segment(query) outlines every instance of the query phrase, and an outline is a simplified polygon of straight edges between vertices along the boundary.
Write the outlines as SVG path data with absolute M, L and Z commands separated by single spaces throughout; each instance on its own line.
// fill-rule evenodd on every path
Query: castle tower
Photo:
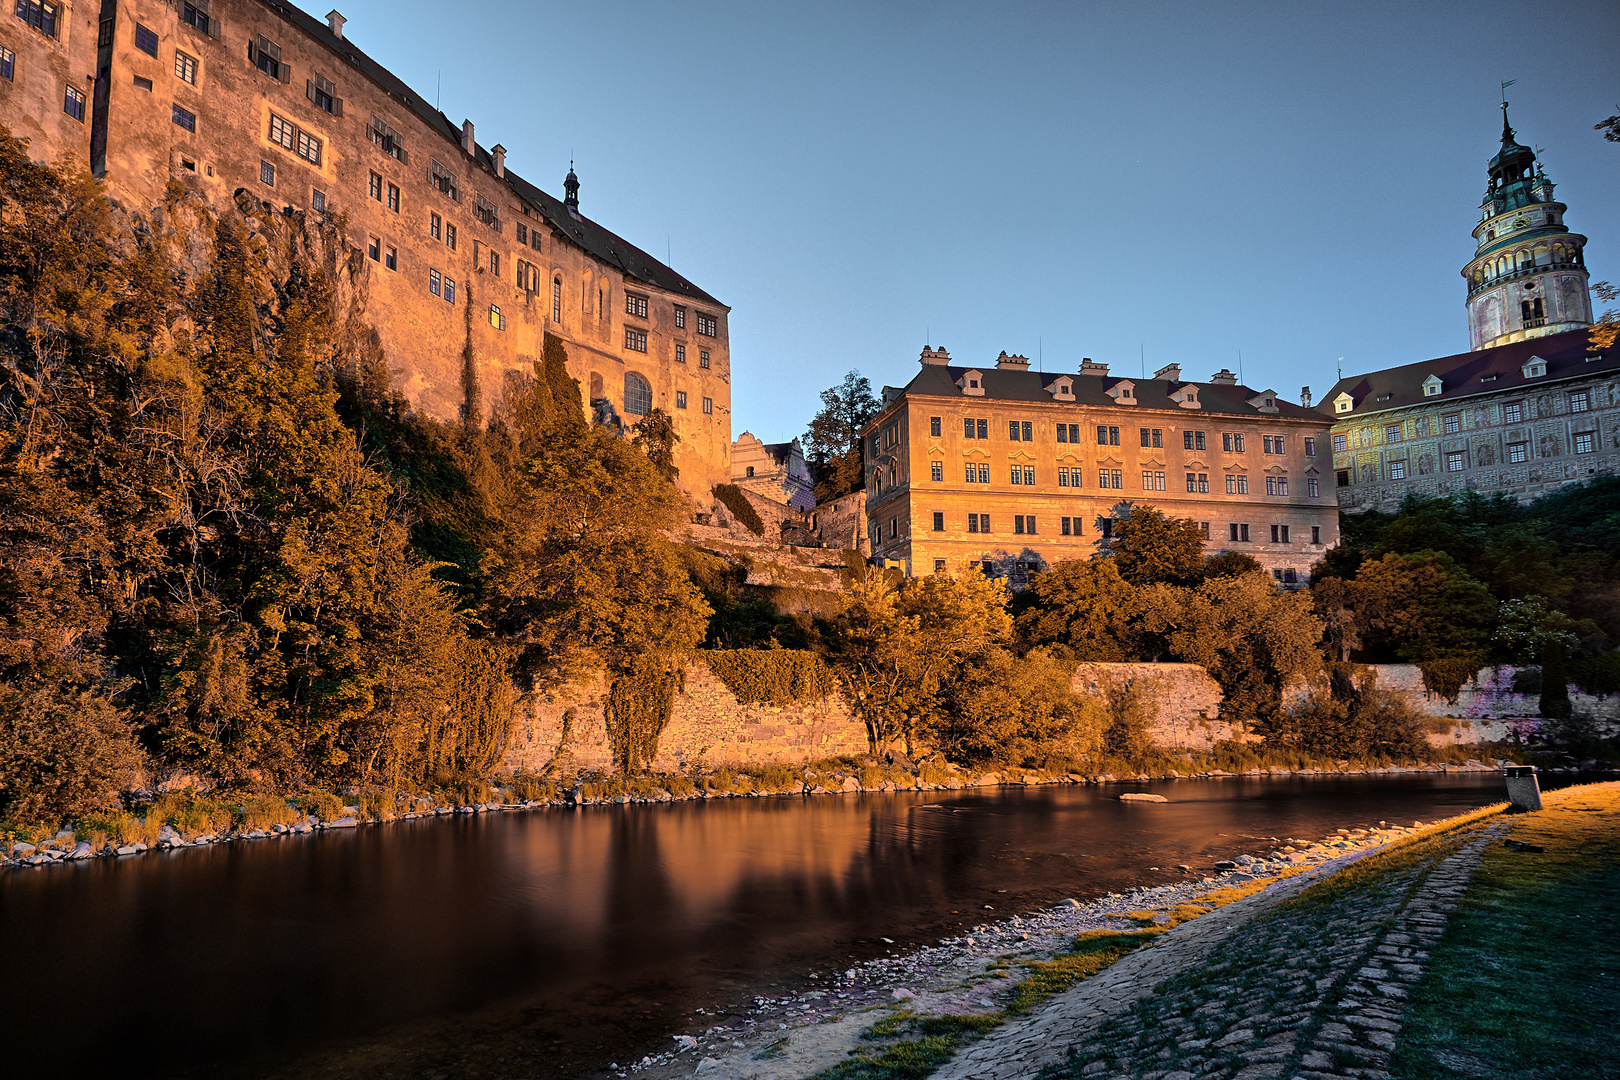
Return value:
M 1545 176 L 1532 149 L 1516 143 L 1504 102 L 1502 148 L 1488 164 L 1489 182 L 1474 235 L 1478 244 L 1475 256 L 1461 272 L 1466 281 L 1471 349 L 1475 350 L 1592 325 L 1593 315 L 1583 252 L 1586 237 L 1566 231 L 1562 220 L 1566 206 L 1552 199 L 1553 183 Z

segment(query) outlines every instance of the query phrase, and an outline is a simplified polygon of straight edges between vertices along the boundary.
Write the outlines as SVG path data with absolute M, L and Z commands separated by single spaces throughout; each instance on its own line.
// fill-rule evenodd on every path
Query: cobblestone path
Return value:
M 1328 1078 L 1384 1078 L 1410 988 L 1422 978 L 1428 959 L 1486 846 L 1506 830 L 1501 823 L 1467 834 L 1458 847 L 1436 849 L 1366 881 L 1278 908 L 1321 877 L 1305 875 L 1175 928 L 1154 943 L 1058 997 L 1033 1017 L 998 1030 L 934 1074 L 933 1080 L 1169 1080 L 1324 1080 Z M 1346 863 L 1321 868 L 1329 874 Z

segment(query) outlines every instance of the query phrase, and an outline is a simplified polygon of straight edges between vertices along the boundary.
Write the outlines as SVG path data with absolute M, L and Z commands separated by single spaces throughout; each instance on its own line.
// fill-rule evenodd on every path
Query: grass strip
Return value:
M 810 1080 L 923 1080 L 951 1059 L 960 1047 L 977 1040 L 1004 1022 L 1004 1014 L 996 1013 L 974 1016 L 917 1017 L 900 1012 L 880 1021 L 862 1033 L 864 1039 L 900 1038 L 876 1051 L 854 1051 L 850 1059 L 814 1075 Z
M 1515 851 L 1496 841 L 1489 847 L 1442 939 L 1432 953 L 1428 974 L 1416 989 L 1389 1071 L 1399 1080 L 1551 1080 L 1564 1077 L 1620 1078 L 1620 1061 L 1614 1054 L 1615 1031 L 1620 1028 L 1620 939 L 1613 927 L 1620 890 L 1620 782 L 1569 788 L 1544 795 L 1544 810 L 1512 817 L 1512 838 L 1547 849 L 1544 853 Z

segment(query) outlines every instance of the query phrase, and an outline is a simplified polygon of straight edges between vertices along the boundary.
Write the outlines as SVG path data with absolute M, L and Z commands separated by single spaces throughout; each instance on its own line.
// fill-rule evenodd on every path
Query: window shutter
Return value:
M 208 22 L 208 32 L 211 37 L 219 40 L 222 36 L 222 27 L 220 21 L 216 18 L 209 17 Z
M 279 63 L 280 81 L 285 84 L 290 83 L 291 69 L 290 65 Z
M 315 99 L 314 97 L 315 85 L 312 80 L 306 80 L 306 97 L 313 103 Z
M 341 98 L 334 98 L 334 114 L 339 117 L 343 117 L 343 102 Z
M 256 64 L 257 60 L 255 42 L 250 39 L 247 45 L 247 54 L 250 64 Z

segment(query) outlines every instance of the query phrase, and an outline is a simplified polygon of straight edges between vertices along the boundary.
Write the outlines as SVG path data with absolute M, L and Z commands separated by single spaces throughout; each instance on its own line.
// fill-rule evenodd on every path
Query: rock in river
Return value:
M 1119 800 L 1124 801 L 1162 803 L 1168 802 L 1167 798 L 1161 795 L 1145 793 L 1130 792 L 1119 795 Z

